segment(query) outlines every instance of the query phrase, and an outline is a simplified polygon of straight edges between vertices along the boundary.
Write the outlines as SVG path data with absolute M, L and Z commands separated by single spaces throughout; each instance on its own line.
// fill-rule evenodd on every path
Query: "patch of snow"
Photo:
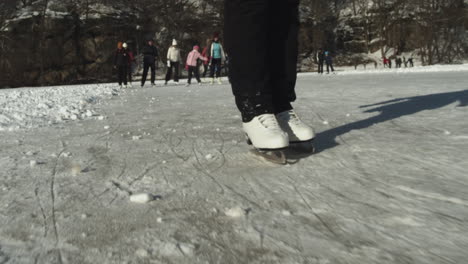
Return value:
M 154 199 L 153 195 L 146 193 L 141 193 L 139 194 L 134 194 L 130 196 L 130 201 L 134 203 L 147 203 L 153 200 L 155 200 Z
M 78 120 L 90 118 L 95 115 L 94 111 L 90 109 L 96 104 L 100 103 L 101 99 L 108 97 L 111 93 L 112 85 L 79 85 L 77 86 L 65 86 L 34 88 L 4 89 L 0 90 L 0 109 L 2 109 L 0 116 L 0 131 L 13 131 L 48 126 L 72 120 Z
M 235 208 L 231 208 L 225 211 L 225 215 L 229 217 L 236 218 L 237 218 L 241 217 L 245 215 L 245 210 L 239 207 L 233 207 Z

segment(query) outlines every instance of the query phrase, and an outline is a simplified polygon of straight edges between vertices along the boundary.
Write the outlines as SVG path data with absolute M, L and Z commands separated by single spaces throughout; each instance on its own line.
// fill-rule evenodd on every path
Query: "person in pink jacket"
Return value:
M 205 61 L 209 60 L 208 59 L 200 54 L 199 49 L 199 45 L 198 47 L 197 45 L 193 47 L 193 49 L 188 55 L 186 63 L 186 68 L 188 71 L 188 81 L 187 85 L 188 87 L 191 83 L 192 75 L 194 74 L 196 79 L 200 85 L 201 83 L 199 71 L 198 62 L 199 59 Z

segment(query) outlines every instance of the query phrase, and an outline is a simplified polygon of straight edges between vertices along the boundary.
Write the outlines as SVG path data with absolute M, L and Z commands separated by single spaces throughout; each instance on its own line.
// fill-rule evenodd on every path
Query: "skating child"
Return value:
M 201 84 L 201 83 L 198 64 L 198 60 L 207 61 L 208 59 L 200 54 L 199 51 L 199 46 L 194 46 L 193 49 L 188 55 L 186 63 L 186 68 L 188 71 L 188 80 L 187 85 L 188 87 L 191 83 L 192 76 L 195 75 L 195 77 L 198 83 Z

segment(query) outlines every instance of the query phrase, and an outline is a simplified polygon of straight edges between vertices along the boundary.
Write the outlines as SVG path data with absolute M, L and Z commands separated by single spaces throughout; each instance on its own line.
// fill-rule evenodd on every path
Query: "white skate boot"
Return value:
M 286 158 L 282 149 L 288 147 L 289 143 L 288 136 L 281 128 L 274 114 L 264 114 L 256 117 L 249 122 L 243 124 L 243 129 L 246 134 L 248 143 L 253 145 L 256 149 L 251 152 L 269 161 L 280 164 L 286 164 Z
M 313 129 L 309 126 L 304 123 L 297 115 L 294 110 L 285 111 L 280 113 L 276 115 L 278 122 L 280 126 L 288 135 L 291 145 L 296 144 L 302 144 L 301 148 L 302 147 L 308 151 L 313 152 L 314 148 L 312 142 L 315 137 L 315 133 Z
M 222 81 L 221 78 L 215 78 L 217 79 L 217 83 L 220 85 L 222 85 Z

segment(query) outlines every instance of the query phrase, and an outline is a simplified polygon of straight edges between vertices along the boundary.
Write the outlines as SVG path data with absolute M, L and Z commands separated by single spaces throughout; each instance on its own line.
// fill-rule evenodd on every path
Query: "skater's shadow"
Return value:
M 435 94 L 395 99 L 374 104 L 360 106 L 360 108 L 366 108 L 365 113 L 373 113 L 378 112 L 378 115 L 362 120 L 340 126 L 319 133 L 316 137 L 316 152 L 320 152 L 334 147 L 340 144 L 335 140 L 342 135 L 354 130 L 364 129 L 376 124 L 385 122 L 399 118 L 399 117 L 411 115 L 422 111 L 438 109 L 457 102 L 459 104 L 455 107 L 466 107 L 468 104 L 468 90 L 461 91 Z

